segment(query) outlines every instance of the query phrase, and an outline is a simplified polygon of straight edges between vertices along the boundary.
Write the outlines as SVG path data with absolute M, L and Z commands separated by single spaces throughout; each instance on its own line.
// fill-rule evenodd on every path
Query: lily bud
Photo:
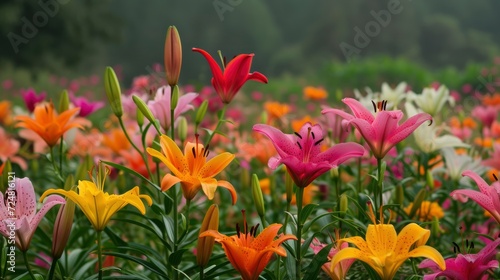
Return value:
M 196 112 L 195 123 L 197 127 L 201 122 L 202 122 L 207 111 L 208 105 L 208 101 L 206 100 L 204 100 L 198 109 L 197 114 Z
M 433 176 L 431 172 L 427 172 L 426 177 L 426 182 L 428 186 L 429 186 L 431 190 L 433 190 L 435 186 L 434 184 L 434 180 Z
M 198 237 L 197 252 L 197 264 L 202 267 L 205 267 L 208 263 L 213 250 L 214 244 L 216 239 L 212 237 Z M 217 231 L 219 226 L 219 213 L 218 206 L 214 204 L 210 206 L 203 220 L 200 230 L 200 234 L 208 230 L 213 230 Z
M 75 207 L 75 203 L 70 199 L 66 199 L 66 204 L 61 205 L 54 225 L 52 250 L 51 252 L 53 259 L 59 259 L 63 253 L 70 235 L 73 223 Z M 69 175 L 66 181 L 65 185 L 65 189 L 68 190 L 72 189 L 75 180 L 72 175 Z
M 401 205 L 403 205 L 404 199 L 404 190 L 402 186 L 401 185 L 397 185 L 395 189 L 395 203 Z
M 69 96 L 67 90 L 63 90 L 60 96 L 59 103 L 58 113 L 60 114 L 68 110 L 69 106 Z
M 412 219 L 419 208 L 420 209 L 422 202 L 425 200 L 427 193 L 425 189 L 426 188 L 422 188 L 417 194 L 415 198 L 409 215 Z
M 121 118 L 123 114 L 123 109 L 121 99 L 121 91 L 117 76 L 112 68 L 108 66 L 105 71 L 104 79 L 105 89 L 106 94 L 110 103 L 111 108 L 114 114 L 119 118 Z
M 254 173 L 252 176 L 251 182 L 252 194 L 254 201 L 255 206 L 259 216 L 262 218 L 265 216 L 265 212 L 264 201 L 262 192 L 258 176 Z
M 136 110 L 136 120 L 139 127 L 142 127 L 144 124 L 144 115 L 141 110 Z
M 91 155 L 87 155 L 79 166 L 76 173 L 76 180 L 84 180 L 87 178 L 88 174 L 88 172 L 92 167 L 94 165 L 93 160 L 90 156 Z M 70 189 L 65 189 L 68 190 Z
M 171 97 L 171 110 L 175 109 L 177 106 L 179 98 L 179 88 L 176 84 L 173 88 L 172 94 Z
M 188 123 L 186 118 L 182 116 L 179 117 L 178 126 L 178 132 L 181 142 L 183 144 L 187 137 L 188 127 Z
M 340 197 L 340 213 L 341 211 L 344 215 L 347 212 L 348 208 L 348 198 L 346 194 L 344 192 Z
M 167 31 L 164 52 L 164 59 L 166 74 L 167 81 L 170 86 L 177 85 L 178 81 L 182 64 L 182 47 L 180 37 L 178 32 L 175 26 L 170 26 Z
M 431 233 L 433 237 L 438 238 L 441 232 L 441 230 L 439 224 L 439 218 L 438 218 L 435 216 L 434 215 L 431 225 Z
M 134 102 L 143 115 L 145 117 L 154 125 L 158 132 L 160 129 L 151 111 L 144 101 L 139 97 L 135 95 L 132 95 L 133 102 Z

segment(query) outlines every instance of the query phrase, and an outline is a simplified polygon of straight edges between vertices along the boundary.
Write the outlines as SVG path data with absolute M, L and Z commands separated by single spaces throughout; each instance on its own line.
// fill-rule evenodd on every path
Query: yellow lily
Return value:
M 231 183 L 223 180 L 217 180 L 213 177 L 220 173 L 235 157 L 232 153 L 225 152 L 214 157 L 207 162 L 206 160 L 209 153 L 208 149 L 206 149 L 196 139 L 196 143 L 188 142 L 185 146 L 183 154 L 175 142 L 165 134 L 160 137 L 160 143 L 163 153 L 147 147 L 147 151 L 150 155 L 159 159 L 166 165 L 173 174 L 166 174 L 162 180 L 161 185 L 162 191 L 166 191 L 177 183 L 181 183 L 183 194 L 186 200 L 192 200 L 201 188 L 210 201 L 214 198 L 215 191 L 218 186 L 228 189 L 231 193 L 233 205 L 236 203 L 237 197 L 236 192 Z
M 421 227 L 415 223 L 407 224 L 398 235 L 393 225 L 389 224 L 376 224 L 371 205 L 369 205 L 370 215 L 374 223 L 373 225 L 369 225 L 366 234 L 366 241 L 361 237 L 357 236 L 348 238 L 341 239 L 340 241 L 347 242 L 355 245 L 357 248 L 351 247 L 340 250 L 332 260 L 331 268 L 335 268 L 341 261 L 348 259 L 357 259 L 364 262 L 372 267 L 378 274 L 382 280 L 389 279 L 393 279 L 400 266 L 410 257 L 424 257 L 434 261 L 443 271 L 446 267 L 445 262 L 442 256 L 437 250 L 432 247 L 425 245 L 430 235 L 430 231 Z
M 151 206 L 153 200 L 147 195 L 139 194 L 139 187 L 137 186 L 122 195 L 109 194 L 103 190 L 106 177 L 109 173 L 109 168 L 104 171 L 100 165 L 100 171 L 97 172 L 97 180 L 91 176 L 92 181 L 80 180 L 78 186 L 78 193 L 74 191 L 68 191 L 61 189 L 49 189 L 41 195 L 40 202 L 47 196 L 54 194 L 58 194 L 63 195 L 77 204 L 92 224 L 96 231 L 100 232 L 104 229 L 112 216 L 118 211 L 129 204 L 135 207 L 144 215 L 146 211 L 142 198 Z

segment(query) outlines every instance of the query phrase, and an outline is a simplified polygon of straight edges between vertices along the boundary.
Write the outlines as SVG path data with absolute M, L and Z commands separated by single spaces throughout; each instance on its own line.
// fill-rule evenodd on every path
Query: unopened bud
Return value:
M 70 235 L 73 223 L 75 207 L 75 203 L 70 199 L 66 199 L 66 203 L 61 206 L 57 215 L 54 225 L 53 235 L 52 242 L 53 240 L 51 254 L 54 259 L 59 259 L 63 253 Z M 73 176 L 69 175 L 66 180 L 64 188 L 68 191 L 74 188 L 75 181 Z
M 426 175 L 426 179 L 427 185 L 431 188 L 429 189 L 433 190 L 435 186 L 434 181 L 434 179 L 432 173 L 428 171 Z
M 59 103 L 58 113 L 60 114 L 64 112 L 69 109 L 69 96 L 67 90 L 63 90 L 60 96 Z
M 91 155 L 87 155 L 83 160 L 83 161 L 78 167 L 76 174 L 76 180 L 85 180 L 87 177 L 88 171 L 91 170 L 91 169 L 94 164 L 93 159 L 89 156 Z
M 404 190 L 402 186 L 401 185 L 397 185 L 395 189 L 395 203 L 401 205 L 403 205 L 404 201 Z
M 255 206 L 258 213 L 261 218 L 265 217 L 265 212 L 264 201 L 262 192 L 258 176 L 254 173 L 252 176 L 251 182 L 252 194 Z
M 215 241 L 215 238 L 209 236 L 207 237 L 202 237 L 198 238 L 197 250 L 197 254 L 196 258 L 198 266 L 204 267 L 208 264 L 210 257 L 212 253 Z M 213 230 L 217 231 L 219 226 L 219 213 L 218 206 L 214 204 L 210 206 L 203 220 L 200 230 L 200 234 L 208 230 Z
M 198 126 L 203 120 L 207 111 L 208 105 L 208 101 L 206 100 L 204 100 L 198 109 L 196 115 L 195 120 L 195 124 Z
M 141 110 L 136 110 L 136 120 L 139 127 L 142 127 L 144 124 L 144 115 Z
M 179 117 L 178 126 L 178 131 L 179 137 L 182 144 L 186 140 L 188 131 L 188 123 L 186 118 L 182 116 Z
M 422 188 L 417 194 L 413 202 L 412 208 L 411 208 L 409 216 L 411 218 L 413 218 L 415 214 L 420 208 L 422 203 L 425 199 L 427 194 L 427 191 L 424 189 L 426 188 Z
M 176 84 L 173 88 L 171 98 L 171 110 L 174 110 L 177 106 L 179 98 L 179 88 Z
M 268 115 L 266 111 L 263 111 L 261 114 L 261 121 L 259 122 L 266 124 L 268 123 Z
M 330 174 L 332 178 L 338 178 L 339 176 L 339 172 L 338 167 L 334 167 L 336 168 L 332 168 L 330 171 Z
M 346 194 L 344 192 L 340 197 L 340 213 L 341 211 L 344 215 L 347 212 L 348 208 L 348 198 Z
M 155 127 L 158 130 L 156 131 L 160 131 L 160 130 L 154 116 L 149 108 L 143 100 L 139 97 L 135 95 L 132 95 L 132 99 L 133 101 L 136 105 L 138 109 L 142 112 L 143 116 L 147 118 Z
M 119 118 L 121 118 L 123 114 L 123 110 L 121 98 L 121 91 L 117 76 L 112 68 L 108 66 L 105 71 L 104 79 L 105 91 L 108 99 L 110 103 L 111 108 L 114 114 Z
M 171 86 L 177 85 L 179 79 L 182 63 L 182 47 L 180 37 L 178 31 L 175 26 L 170 26 L 167 31 L 166 39 L 165 43 L 164 52 L 164 60 L 167 79 L 168 84 Z
M 431 233 L 433 237 L 438 238 L 441 232 L 440 226 L 439 223 L 439 218 L 438 218 L 435 216 L 434 215 L 431 225 Z

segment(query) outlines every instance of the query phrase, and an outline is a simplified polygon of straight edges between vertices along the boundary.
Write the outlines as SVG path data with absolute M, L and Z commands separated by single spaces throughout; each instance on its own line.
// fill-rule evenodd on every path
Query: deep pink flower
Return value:
M 480 190 L 480 192 L 468 189 L 462 189 L 456 190 L 450 193 L 453 198 L 457 199 L 457 196 L 462 195 L 467 197 L 471 199 L 481 206 L 485 210 L 489 212 L 498 223 L 500 223 L 500 182 L 496 181 L 490 187 L 479 175 L 472 171 L 468 170 L 462 173 L 463 176 L 467 176 L 474 180 L 478 186 Z
M 338 252 L 345 248 L 349 247 L 349 244 L 346 242 L 342 242 L 339 248 L 335 246 L 331 248 L 327 257 L 328 261 L 322 265 L 322 270 L 332 279 L 337 280 L 344 279 L 350 267 L 356 259 L 355 258 L 342 260 L 332 271 L 331 268 L 331 261 Z M 321 243 L 317 238 L 314 238 L 310 246 L 314 253 L 314 254 L 318 254 L 326 245 Z
M 298 187 L 304 188 L 310 184 L 314 179 L 345 161 L 354 157 L 359 157 L 363 155 L 365 150 L 362 146 L 356 143 L 341 143 L 334 146 L 323 152 L 320 149 L 320 144 L 323 140 L 323 129 L 318 125 L 312 125 L 309 123 L 304 124 L 298 133 L 292 134 L 285 134 L 279 130 L 269 125 L 259 124 L 254 125 L 253 130 L 263 134 L 269 138 L 277 151 L 278 155 L 269 159 L 268 166 L 273 170 L 282 163 L 286 166 L 287 170 Z
M 43 92 L 38 95 L 36 93 L 34 89 L 31 88 L 26 90 L 21 89 L 21 94 L 27 108 L 30 112 L 33 112 L 35 107 L 37 103 L 44 101 L 45 97 L 46 99 L 46 94 L 47 93 Z
M 233 98 L 243 85 L 249 80 L 254 80 L 263 83 L 268 83 L 268 78 L 259 72 L 249 73 L 251 66 L 254 54 L 241 54 L 237 56 L 228 63 L 223 71 L 209 53 L 204 50 L 198 48 L 194 48 L 191 50 L 201 53 L 205 58 L 208 61 L 213 77 L 211 81 L 214 88 L 220 97 L 223 103 L 227 104 L 231 102 Z
M 11 194 L 8 189 L 5 194 L 0 192 L 0 233 L 8 238 L 12 229 L 14 229 L 16 246 L 22 251 L 26 251 L 29 247 L 33 235 L 39 223 L 48 211 L 55 205 L 65 203 L 65 199 L 59 196 L 52 196 L 46 199 L 41 209 L 36 214 L 36 208 L 37 204 L 34 189 L 31 181 L 27 178 L 16 178 L 14 182 L 15 188 L 15 194 Z M 8 202 L 10 197 L 15 197 L 15 219 L 11 219 L 10 211 L 8 211 L 8 207 L 14 205 Z
M 441 277 L 446 277 L 449 279 L 459 280 L 480 279 L 484 280 L 489 279 L 488 273 L 488 269 L 500 267 L 496 258 L 497 248 L 500 244 L 500 238 L 488 244 L 477 254 L 458 254 L 456 258 L 449 258 L 445 260 L 446 268 L 443 272 L 437 265 L 437 264 L 430 260 L 425 260 L 420 263 L 419 268 L 430 268 L 434 273 L 429 275 L 425 275 L 423 279 L 426 280 L 432 280 Z
M 161 127 L 162 127 L 166 133 L 170 129 L 171 123 L 171 107 L 170 102 L 171 96 L 170 87 L 164 86 L 157 90 L 157 92 L 154 101 L 148 101 L 148 106 L 153 114 L 160 122 Z M 183 113 L 193 108 L 193 106 L 189 104 L 196 98 L 198 94 L 194 93 L 187 93 L 179 97 L 177 105 L 174 111 L 174 121 Z
M 352 98 L 344 98 L 342 101 L 349 106 L 354 115 L 349 114 L 340 109 L 326 109 L 322 110 L 322 114 L 330 113 L 334 113 L 344 118 L 344 125 L 346 126 L 350 124 L 354 125 L 359 131 L 369 146 L 374 156 L 381 160 L 391 148 L 406 138 L 417 128 L 426 121 L 432 121 L 432 117 L 426 113 L 420 113 L 408 119 L 400 126 L 399 121 L 403 118 L 403 114 L 400 110 L 386 111 L 384 102 L 379 102 L 375 116 L 358 101 Z
M 476 106 L 472 111 L 472 116 L 480 120 L 483 125 L 483 126 L 488 128 L 491 127 L 492 123 L 497 119 L 498 112 L 500 109 L 496 106 Z
M 85 117 L 98 110 L 104 106 L 104 102 L 100 101 L 94 102 L 89 101 L 87 98 L 83 97 L 76 97 L 72 94 L 71 93 L 70 99 L 74 106 L 80 108 L 79 115 L 79 116 L 84 117 Z

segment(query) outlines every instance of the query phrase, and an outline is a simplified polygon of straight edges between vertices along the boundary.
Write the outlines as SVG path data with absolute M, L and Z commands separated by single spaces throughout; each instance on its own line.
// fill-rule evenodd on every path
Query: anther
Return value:
M 240 230 L 238 222 L 236 225 L 236 230 L 238 238 L 240 238 Z
M 258 222 L 255 226 L 253 234 L 253 235 L 255 238 L 257 234 L 257 230 L 260 224 Z
M 497 180 L 498 182 L 498 177 L 494 174 L 492 174 L 496 182 Z
M 453 242 L 452 242 L 454 246 L 454 252 L 456 253 L 458 250 L 458 253 L 462 253 L 460 252 L 460 248 L 457 243 Z
M 314 132 L 311 131 L 312 138 L 315 139 L 315 135 Z
M 325 138 L 321 138 L 321 139 L 315 142 L 314 144 L 315 146 L 321 143 L 324 139 Z
M 433 123 L 433 119 L 430 119 L 429 121 L 429 125 L 427 126 L 431 126 Z
M 192 151 L 194 158 L 196 158 L 196 154 L 195 149 L 193 146 Z
M 302 150 L 302 146 L 301 145 L 298 141 L 296 142 L 300 149 Z
M 371 100 L 374 110 L 374 112 L 377 112 L 377 107 L 374 101 L 372 100 Z
M 295 135 L 301 139 L 302 139 L 302 137 L 299 133 L 295 132 L 294 133 Z

